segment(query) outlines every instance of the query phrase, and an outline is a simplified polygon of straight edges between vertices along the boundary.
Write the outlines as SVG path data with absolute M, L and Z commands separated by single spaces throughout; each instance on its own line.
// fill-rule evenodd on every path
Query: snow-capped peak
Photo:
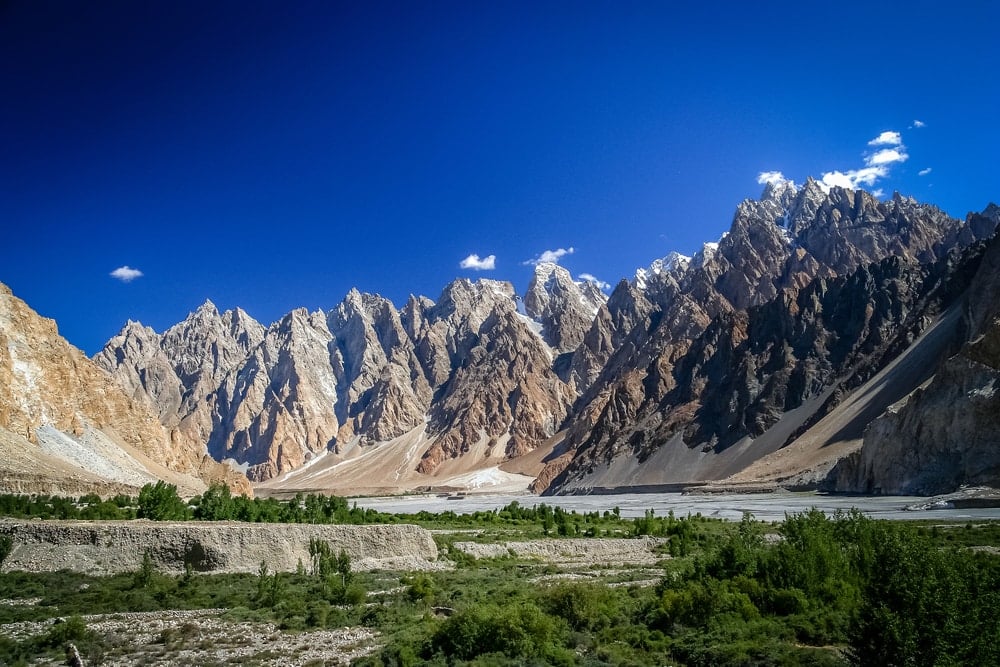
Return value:
M 693 257 L 691 262 L 694 267 L 702 267 L 708 261 L 714 257 L 718 250 L 719 246 L 719 242 L 706 242 L 698 252 Z M 722 238 L 725 238 L 725 233 Z
M 673 274 L 678 276 L 684 273 L 690 265 L 692 258 L 675 251 L 672 251 L 664 257 L 655 260 L 646 268 L 640 268 L 636 270 L 634 284 L 640 289 L 645 289 L 648 281 L 654 276 L 658 276 L 662 274 Z

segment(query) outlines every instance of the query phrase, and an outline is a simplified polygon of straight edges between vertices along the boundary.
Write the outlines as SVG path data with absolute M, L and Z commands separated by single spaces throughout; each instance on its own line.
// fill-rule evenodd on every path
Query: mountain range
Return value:
M 703 486 L 740 489 L 771 485 L 869 493 L 941 493 L 965 484 L 1000 484 L 1000 396 L 1000 289 L 1000 208 L 994 205 L 960 220 L 898 193 L 885 202 L 864 191 L 828 187 L 811 179 L 799 187 L 787 181 L 768 184 L 760 198 L 740 203 L 727 233 L 689 258 L 674 252 L 617 284 L 609 296 L 555 263 L 539 263 L 523 297 L 506 281 L 456 279 L 434 300 L 414 295 L 400 308 L 378 295 L 353 291 L 329 311 L 294 310 L 266 327 L 239 308 L 222 313 L 209 301 L 162 334 L 131 320 L 92 360 L 108 383 L 151 418 L 170 441 L 246 475 L 262 493 L 314 490 L 348 493 L 433 489 L 533 490 L 540 493 L 584 493 Z M 41 442 L 44 413 L 25 429 L 0 410 L 0 427 Z M 9 384 L 11 406 L 30 383 Z M 0 324 L 8 340 L 18 325 L 7 317 Z M 80 426 L 66 422 L 58 430 L 80 431 Z

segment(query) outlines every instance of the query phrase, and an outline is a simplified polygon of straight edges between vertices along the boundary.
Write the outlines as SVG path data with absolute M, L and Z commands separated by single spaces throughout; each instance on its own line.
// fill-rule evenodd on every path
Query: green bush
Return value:
M 404 578 L 403 583 L 408 585 L 406 592 L 407 598 L 412 602 L 430 602 L 433 598 L 436 591 L 436 587 L 433 580 L 430 576 L 421 573 L 412 577 Z
M 13 539 L 8 535 L 0 535 L 0 568 L 1 570 L 4 563 L 11 553 L 13 549 Z
M 161 480 L 153 484 L 147 484 L 142 487 L 138 499 L 138 517 L 159 521 L 176 520 L 184 520 L 189 518 L 186 505 L 179 496 L 175 485 L 167 484 Z
M 530 602 L 519 602 L 502 607 L 493 604 L 472 606 L 461 611 L 446 620 L 432 638 L 432 647 L 447 656 L 467 660 L 486 654 L 497 653 L 514 659 L 555 657 L 564 654 L 559 642 L 563 629 L 558 622 Z
M 566 621 L 570 628 L 579 631 L 591 631 L 608 627 L 621 615 L 621 611 L 611 590 L 605 587 L 587 584 L 560 584 L 543 592 L 541 596 L 541 605 L 545 611 Z
M 236 518 L 236 506 L 231 495 L 229 487 L 222 483 L 213 483 L 196 502 L 196 508 L 194 512 L 194 517 L 199 520 L 216 521 L 232 520 Z

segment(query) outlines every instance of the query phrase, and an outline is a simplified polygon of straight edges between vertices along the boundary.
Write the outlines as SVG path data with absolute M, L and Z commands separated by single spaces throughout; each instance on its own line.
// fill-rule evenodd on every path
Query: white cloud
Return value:
M 609 289 L 612 286 L 608 283 L 599 279 L 593 275 L 588 273 L 582 273 L 577 277 L 582 281 L 593 283 L 599 288 L 603 290 Z
M 757 183 L 761 185 L 768 184 L 775 186 L 785 183 L 791 182 L 790 179 L 785 178 L 782 172 L 778 171 L 767 171 L 765 172 L 759 172 L 757 179 Z
M 877 188 L 871 192 L 872 195 L 877 198 L 882 198 L 885 194 L 884 190 L 881 188 Z
M 878 180 L 889 176 L 890 167 L 895 164 L 905 162 L 909 157 L 900 133 L 896 131 L 884 131 L 880 135 L 868 142 L 868 146 L 892 146 L 885 148 L 881 148 L 864 156 L 865 167 L 858 169 L 842 171 L 836 170 L 824 173 L 821 179 L 821 185 L 828 190 L 832 187 L 840 187 L 854 189 L 865 186 L 870 188 L 876 184 Z M 885 193 L 879 188 L 873 191 L 874 195 L 880 197 Z
M 128 283 L 135 279 L 143 276 L 144 275 L 142 271 L 125 265 L 112 271 L 109 275 L 125 283 Z
M 460 267 L 464 269 L 481 270 L 494 270 L 495 268 L 496 256 L 492 254 L 482 258 L 480 258 L 478 254 L 471 254 L 460 262 Z
M 929 174 L 932 172 L 932 168 L 928 167 L 919 171 L 918 174 L 920 176 L 924 176 Z
M 576 252 L 572 246 L 568 248 L 560 248 L 553 250 L 546 250 L 534 259 L 527 260 L 522 264 L 529 265 L 535 265 L 546 262 L 558 263 L 561 257 Z
M 906 161 L 909 156 L 905 151 L 905 147 L 900 145 L 898 148 L 892 148 L 882 149 L 865 158 L 866 165 L 870 166 L 883 165 Z
M 854 189 L 861 185 L 874 185 L 877 179 L 885 177 L 888 172 L 886 166 L 880 165 L 857 170 L 851 170 L 844 172 L 837 170 L 825 173 L 822 176 L 821 182 L 828 187 L 840 187 Z
M 902 144 L 901 134 L 896 131 L 884 131 L 876 138 L 868 142 L 868 146 L 878 146 L 885 145 L 898 146 Z
M 926 126 L 926 125 L 927 124 L 922 121 L 918 120 L 914 120 L 912 126 L 912 127 L 917 128 L 922 128 Z

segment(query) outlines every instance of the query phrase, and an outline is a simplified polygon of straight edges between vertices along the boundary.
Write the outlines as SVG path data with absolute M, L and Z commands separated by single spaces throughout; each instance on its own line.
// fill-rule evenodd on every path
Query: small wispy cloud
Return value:
M 888 173 L 886 166 L 877 166 L 843 172 L 836 170 L 831 172 L 827 172 L 822 175 L 821 182 L 828 187 L 832 187 L 836 186 L 851 189 L 856 189 L 861 185 L 873 186 L 879 178 L 884 178 Z
M 881 145 L 897 146 L 902 144 L 902 138 L 900 132 L 896 131 L 883 131 L 880 135 L 868 142 L 868 146 L 883 146 Z
M 876 198 L 880 198 L 884 197 L 885 193 L 883 189 L 881 188 L 877 188 L 870 193 Z
M 880 150 L 865 158 L 866 165 L 871 166 L 884 165 L 906 161 L 909 157 L 904 147 L 900 146 L 899 148 L 890 148 Z
M 760 185 L 769 184 L 773 186 L 777 186 L 782 184 L 791 182 L 791 180 L 784 177 L 783 173 L 779 171 L 767 171 L 758 173 L 757 182 Z
M 495 270 L 496 256 L 492 254 L 482 258 L 477 254 L 471 254 L 460 262 L 460 267 L 464 269 L 468 269 L 480 271 L 483 270 Z
M 572 247 L 567 248 L 560 248 L 553 250 L 546 250 L 535 258 L 527 260 L 522 264 L 529 265 L 537 265 L 541 263 L 558 263 L 563 256 L 574 253 L 576 250 Z
M 865 155 L 864 160 L 865 167 L 846 171 L 836 170 L 822 174 L 821 183 L 825 188 L 838 187 L 853 189 L 863 186 L 873 187 L 878 180 L 889 176 L 891 166 L 895 164 L 905 162 L 909 157 L 900 132 L 894 131 L 885 131 L 867 143 L 869 147 L 892 146 L 885 148 L 881 148 Z M 882 196 L 883 191 L 879 189 L 874 192 L 875 196 Z
M 931 173 L 933 169 L 929 167 L 918 171 L 918 175 L 921 176 L 925 176 Z
M 115 269 L 108 275 L 124 283 L 128 283 L 144 275 L 142 271 L 125 265 Z
M 612 286 L 606 282 L 601 280 L 595 276 L 591 274 L 587 273 L 582 273 L 578 275 L 578 279 L 582 281 L 589 282 L 595 284 L 598 288 L 602 290 L 607 290 Z
M 926 126 L 926 123 L 922 121 L 918 120 L 914 120 L 911 126 L 913 128 L 922 128 Z

